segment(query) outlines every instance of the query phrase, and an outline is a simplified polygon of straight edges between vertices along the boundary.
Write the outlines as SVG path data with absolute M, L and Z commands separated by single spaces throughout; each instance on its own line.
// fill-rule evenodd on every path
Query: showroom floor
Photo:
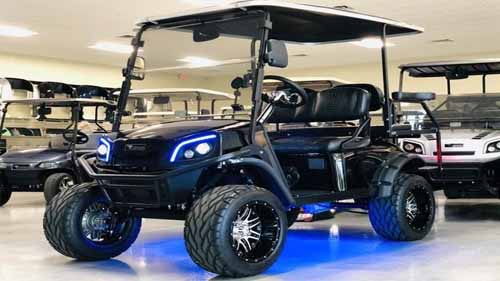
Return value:
M 336 219 L 314 223 L 298 223 L 291 229 L 285 250 L 276 264 L 263 275 L 252 278 L 248 280 L 357 280 L 383 281 L 396 280 L 498 280 L 500 273 L 500 223 L 500 200 L 447 201 L 440 195 L 437 222 L 432 233 L 423 241 L 411 243 L 390 242 L 382 240 L 373 233 L 366 216 L 361 214 L 347 213 L 338 214 Z M 130 250 L 115 260 L 94 263 L 74 262 L 56 253 L 48 244 L 43 236 L 41 224 L 44 207 L 43 195 L 34 193 L 16 193 L 8 205 L 0 209 L 0 281 L 20 281 L 33 280 L 42 281 L 77 280 L 81 281 L 146 280 L 196 280 L 219 279 L 195 266 L 185 251 L 182 236 L 182 222 L 151 220 L 145 221 L 141 237 Z

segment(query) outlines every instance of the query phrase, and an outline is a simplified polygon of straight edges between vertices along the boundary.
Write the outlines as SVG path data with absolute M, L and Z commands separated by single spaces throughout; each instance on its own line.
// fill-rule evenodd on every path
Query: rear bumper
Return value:
M 443 163 L 443 170 L 439 171 L 438 169 L 430 170 L 428 171 L 428 175 L 429 179 L 433 182 L 450 183 L 473 182 L 477 182 L 482 181 L 483 177 L 483 165 L 479 164 L 457 164 Z

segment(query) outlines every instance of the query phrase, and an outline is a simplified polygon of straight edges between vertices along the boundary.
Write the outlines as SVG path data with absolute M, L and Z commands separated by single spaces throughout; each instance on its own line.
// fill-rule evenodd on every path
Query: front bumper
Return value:
M 2 177 L 4 184 L 15 187 L 42 185 L 44 184 L 44 174 L 49 170 L 36 167 L 38 164 L 7 164 L 7 168 L 0 169 L 0 173 Z
M 78 164 L 89 177 L 97 182 L 99 186 L 109 201 L 118 206 L 137 208 L 156 208 L 179 209 L 185 208 L 187 203 L 191 200 L 199 179 L 204 169 L 208 167 L 212 167 L 218 163 L 234 157 L 234 155 L 230 154 L 205 160 L 179 168 L 158 173 L 125 173 L 118 171 L 98 168 L 95 164 L 95 153 L 84 155 L 78 159 Z

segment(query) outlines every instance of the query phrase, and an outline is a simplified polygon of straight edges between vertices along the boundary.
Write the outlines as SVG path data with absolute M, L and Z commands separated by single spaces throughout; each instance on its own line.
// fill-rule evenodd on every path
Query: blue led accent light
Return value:
M 191 144 L 207 140 L 217 139 L 217 135 L 215 134 L 210 134 L 208 135 L 197 137 L 183 141 L 176 146 L 170 158 L 170 162 L 175 162 L 176 159 L 180 150 L 185 146 Z
M 105 162 L 109 162 L 111 155 L 111 147 L 112 149 L 111 141 L 108 139 L 104 137 L 101 137 L 98 142 L 98 144 L 97 149 L 98 147 L 97 153 L 98 159 Z M 103 145 L 108 149 L 106 149 L 106 153 L 103 154 L 99 153 L 99 148 L 102 144 Z

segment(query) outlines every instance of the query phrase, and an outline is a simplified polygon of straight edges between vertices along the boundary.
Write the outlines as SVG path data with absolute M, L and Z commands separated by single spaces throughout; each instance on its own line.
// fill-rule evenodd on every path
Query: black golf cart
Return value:
M 3 100 L 3 116 L 0 128 L 3 128 L 8 109 L 12 105 L 28 105 L 36 108 L 38 114 L 37 119 L 48 124 L 52 122 L 64 122 L 65 127 L 60 134 L 51 138 L 46 148 L 39 148 L 9 151 L 0 156 L 0 175 L 1 179 L 0 190 L 0 207 L 9 201 L 12 192 L 21 191 L 43 191 L 47 203 L 59 192 L 75 184 L 83 181 L 74 165 L 76 157 L 95 150 L 99 136 L 107 132 L 100 123 L 96 114 L 93 122 L 98 129 L 97 133 L 88 135 L 81 131 L 78 125 L 83 119 L 83 109 L 90 107 L 94 108 L 101 107 L 114 109 L 116 103 L 105 100 L 82 99 L 68 98 L 62 99 L 46 97 L 47 98 L 33 99 Z M 71 123 L 66 119 L 50 118 L 52 111 L 62 108 L 71 109 Z
M 142 218 L 185 219 L 184 237 L 187 250 L 194 262 L 206 270 L 225 276 L 246 276 L 258 274 L 272 265 L 280 254 L 286 239 L 288 225 L 292 224 L 300 205 L 354 199 L 367 204 L 370 220 L 376 232 L 386 239 L 408 241 L 425 238 L 433 225 L 435 206 L 432 188 L 420 174 L 424 162 L 416 156 L 402 152 L 394 141 L 401 135 L 418 135 L 422 132 L 394 125 L 393 106 L 388 92 L 386 50 L 382 48 L 384 92 L 369 84 L 354 84 L 337 86 L 323 91 L 308 91 L 285 77 L 264 75 L 265 66 L 284 68 L 289 64 L 285 41 L 292 43 L 320 43 L 353 40 L 366 36 L 380 37 L 385 43 L 386 37 L 421 32 L 418 28 L 397 22 L 339 9 L 268 1 L 243 1 L 184 15 L 144 20 L 132 44 L 134 49 L 126 67 L 113 129 L 117 136 L 113 139 L 104 137 L 100 140 L 97 152 L 80 157 L 77 162 L 94 182 L 85 183 L 61 192 L 48 205 L 44 219 L 45 234 L 50 244 L 61 254 L 80 260 L 100 260 L 115 257 L 129 248 L 140 232 Z M 252 85 L 252 112 L 250 122 L 235 119 L 187 120 L 168 122 L 130 131 L 120 131 L 120 123 L 132 82 L 154 71 L 174 72 L 182 68 L 194 74 L 202 70 L 201 64 L 189 63 L 182 66 L 167 66 L 163 64 L 190 61 L 174 57 L 187 53 L 205 53 L 216 46 L 224 49 L 217 53 L 218 61 L 201 60 L 209 73 L 205 77 L 230 77 L 218 66 L 227 66 L 234 79 L 237 62 L 247 64 L 239 73 L 252 83 L 235 83 L 241 86 Z M 266 123 L 309 122 L 326 122 L 347 121 L 357 125 L 352 127 L 281 130 L 269 135 L 265 127 Z M 434 98 L 432 93 L 398 93 L 391 97 L 399 101 L 423 103 Z M 383 107 L 385 124 L 380 130 L 371 130 L 369 113 Z M 270 95 L 262 95 L 263 79 L 273 79 L 285 84 Z M 140 71 L 145 61 L 136 55 L 141 48 L 150 68 Z M 164 52 L 167 40 L 176 43 L 168 48 L 168 57 Z M 236 51 L 247 51 L 247 56 L 243 58 L 236 56 Z M 150 54 L 161 54 L 161 58 L 156 61 L 149 58 Z M 182 46 L 182 53 L 175 49 L 175 45 Z

